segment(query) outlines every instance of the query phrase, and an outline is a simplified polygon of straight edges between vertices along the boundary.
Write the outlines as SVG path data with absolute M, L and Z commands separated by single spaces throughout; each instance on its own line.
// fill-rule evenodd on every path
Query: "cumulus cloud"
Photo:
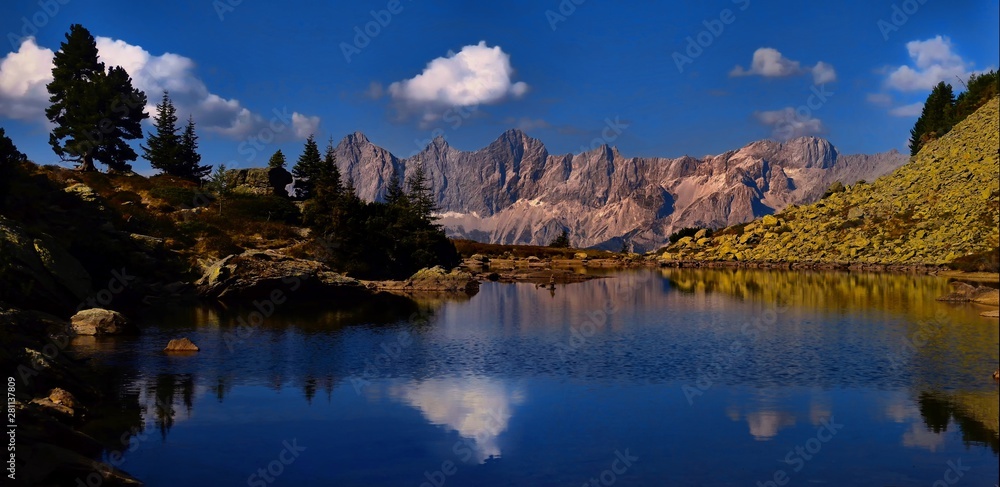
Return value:
M 31 37 L 23 41 L 18 51 L 9 53 L 0 63 L 0 115 L 8 118 L 29 121 L 40 120 L 45 121 L 44 110 L 48 103 L 47 83 L 52 79 L 51 72 L 54 53 L 48 49 L 39 47 Z
M 920 102 L 893 108 L 889 112 L 891 115 L 901 117 L 916 117 L 921 115 L 924 103 Z
M 948 38 L 939 35 L 923 41 L 911 41 L 905 44 L 913 66 L 904 65 L 890 70 L 886 83 L 887 87 L 903 92 L 914 91 L 928 91 L 935 85 L 942 81 L 953 83 L 957 81 L 956 77 L 964 81 L 972 74 L 971 63 L 965 61 L 953 51 L 952 41 Z
M 754 117 L 762 124 L 772 128 L 772 136 L 782 141 L 804 136 L 825 134 L 826 129 L 821 120 L 810 115 L 804 116 L 791 107 L 787 107 L 780 110 L 755 112 Z
M 819 61 L 811 70 L 815 84 L 817 85 L 836 81 L 836 73 L 832 65 L 821 61 Z
M 799 62 L 791 60 L 785 57 L 778 51 L 772 48 L 758 48 L 753 55 L 750 69 L 745 69 L 737 64 L 730 73 L 732 77 L 758 75 L 766 77 L 782 77 L 800 74 L 801 70 Z
M 803 68 L 800 62 L 788 58 L 774 48 L 762 47 L 754 52 L 749 70 L 738 65 L 729 72 L 730 77 L 756 76 L 769 77 L 786 77 L 800 75 L 811 72 L 815 85 L 836 81 L 836 75 L 833 65 L 820 61 L 811 68 Z
M 510 62 L 510 56 L 498 46 L 490 47 L 483 41 L 477 44 L 465 46 L 457 53 L 449 52 L 447 56 L 437 58 L 428 63 L 423 72 L 412 78 L 389 84 L 388 93 L 398 103 L 403 112 L 422 111 L 425 121 L 437 119 L 441 112 L 450 108 L 465 107 L 496 103 L 511 97 L 521 97 L 528 91 L 527 83 L 512 81 L 514 71 Z
M 193 116 L 200 129 L 235 139 L 241 139 L 258 133 L 268 126 L 281 139 L 301 138 L 316 130 L 320 118 L 296 113 L 287 113 L 286 107 L 277 107 L 270 113 L 254 113 L 235 99 L 228 99 L 210 92 L 205 84 L 195 73 L 195 64 L 192 59 L 172 53 L 153 55 L 141 47 L 106 37 L 96 37 L 99 59 L 107 66 L 121 66 L 131 75 L 135 87 L 145 92 L 148 98 L 147 113 L 153 114 L 164 90 L 169 91 L 180 117 Z M 52 79 L 53 50 L 36 45 L 35 38 L 24 38 L 18 51 L 10 53 L 0 62 L 0 116 L 32 122 L 47 123 L 43 111 L 48 105 L 48 94 L 45 87 Z M 275 130 L 287 126 L 291 130 Z

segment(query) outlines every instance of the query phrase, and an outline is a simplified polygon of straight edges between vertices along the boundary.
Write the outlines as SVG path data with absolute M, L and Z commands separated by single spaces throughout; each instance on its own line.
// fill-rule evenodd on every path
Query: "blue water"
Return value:
M 290 297 L 240 341 L 235 333 L 240 323 L 252 323 L 253 308 L 191 307 L 158 310 L 143 318 L 144 334 L 134 339 L 78 339 L 73 350 L 122 371 L 121 395 L 135 399 L 142 431 L 130 437 L 118 466 L 151 485 L 470 485 L 870 485 L 875 486 L 946 485 L 995 485 L 998 476 L 997 387 L 990 377 L 998 361 L 998 322 L 977 316 L 983 308 L 934 302 L 947 291 L 947 280 L 935 277 L 748 271 L 658 270 L 625 273 L 550 290 L 517 284 L 485 284 L 472 299 L 385 300 L 360 306 L 308 306 Z M 203 350 L 190 356 L 166 356 L 159 352 L 168 338 L 191 337 Z

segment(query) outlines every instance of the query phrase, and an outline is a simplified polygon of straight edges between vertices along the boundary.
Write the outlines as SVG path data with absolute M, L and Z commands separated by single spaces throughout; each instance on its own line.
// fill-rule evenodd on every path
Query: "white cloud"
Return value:
M 913 67 L 905 65 L 891 70 L 886 81 L 886 86 L 899 91 L 927 91 L 942 80 L 953 85 L 959 79 L 965 81 L 971 73 L 971 63 L 966 62 L 952 50 L 952 44 L 950 38 L 939 36 L 922 41 L 911 41 L 906 44 L 907 51 L 913 63 Z
M 449 52 L 447 56 L 437 58 L 428 63 L 423 72 L 412 78 L 392 83 L 388 88 L 388 92 L 404 112 L 415 111 L 423 112 L 425 120 L 437 119 L 438 113 L 449 108 L 474 106 L 499 102 L 509 97 L 521 97 L 528 91 L 528 85 L 523 82 L 514 82 L 512 78 L 514 71 L 510 62 L 510 56 L 498 46 L 488 47 L 484 40 L 478 44 L 465 46 L 457 53 Z
M 292 114 L 292 125 L 296 138 L 300 139 L 304 139 L 317 132 L 320 122 L 320 117 L 316 116 L 306 116 L 296 112 Z
M 34 39 L 30 37 L 23 41 L 18 51 L 9 53 L 0 62 L 0 116 L 20 120 L 31 121 L 38 120 L 45 121 L 44 110 L 48 103 L 47 83 L 51 80 L 52 61 L 54 54 L 52 50 L 37 46 Z
M 754 52 L 750 69 L 747 70 L 737 64 L 729 74 L 734 77 L 741 76 L 759 75 L 766 77 L 782 77 L 800 74 L 801 70 L 800 63 L 784 57 L 777 49 L 766 48 L 759 48 Z
M 754 116 L 761 124 L 772 127 L 772 136 L 779 140 L 787 140 L 803 136 L 825 134 L 826 129 L 821 120 L 808 115 L 797 114 L 795 108 L 787 107 L 780 110 L 755 112 Z
M 820 61 L 811 68 L 803 68 L 799 62 L 787 58 L 775 48 L 763 47 L 757 49 L 753 55 L 750 68 L 746 69 L 738 65 L 729 72 L 729 77 L 737 77 L 758 75 L 764 77 L 786 77 L 799 75 L 811 72 L 816 85 L 836 81 L 836 75 L 833 65 Z
M 922 101 L 911 104 L 893 108 L 889 112 L 891 115 L 899 117 L 917 117 L 922 114 L 923 105 Z
M 814 84 L 822 84 L 836 81 L 836 74 L 833 66 L 820 60 L 811 70 L 814 80 Z
M 171 53 L 154 56 L 141 47 L 105 37 L 96 37 L 100 61 L 109 67 L 117 65 L 123 67 L 132 78 L 135 87 L 145 92 L 148 98 L 147 113 L 153 114 L 164 90 L 168 90 L 181 118 L 193 115 L 199 129 L 235 139 L 249 137 L 269 126 L 282 140 L 290 140 L 294 137 L 301 138 L 301 133 L 315 130 L 319 123 L 319 117 L 309 117 L 295 112 L 287 114 L 285 107 L 275 108 L 272 113 L 260 114 L 252 112 L 235 99 L 228 99 L 210 92 L 204 83 L 194 72 L 195 64 L 192 59 Z M 48 104 L 48 94 L 45 87 L 51 80 L 53 50 L 37 46 L 33 37 L 23 41 L 18 51 L 10 53 L 0 62 L 0 116 L 47 124 L 44 111 Z M 273 130 L 290 124 L 291 130 Z

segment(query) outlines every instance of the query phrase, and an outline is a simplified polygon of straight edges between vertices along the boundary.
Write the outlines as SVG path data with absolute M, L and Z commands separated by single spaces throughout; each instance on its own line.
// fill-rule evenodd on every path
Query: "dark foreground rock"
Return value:
M 282 299 L 292 294 L 322 298 L 358 296 L 371 293 L 358 281 L 335 272 L 321 262 L 290 257 L 274 251 L 255 251 L 225 257 L 213 264 L 195 284 L 199 296 L 223 301 L 257 299 L 274 299 L 275 293 L 281 293 Z

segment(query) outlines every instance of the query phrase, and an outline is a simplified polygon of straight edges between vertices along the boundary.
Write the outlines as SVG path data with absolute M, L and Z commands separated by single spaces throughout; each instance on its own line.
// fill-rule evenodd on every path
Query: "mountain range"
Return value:
M 407 177 L 421 164 L 430 179 L 439 209 L 441 222 L 449 236 L 492 243 L 545 245 L 566 229 L 574 247 L 593 247 L 618 250 L 624 244 L 638 253 L 663 246 L 672 232 L 685 227 L 722 227 L 746 222 L 781 210 L 789 205 L 815 202 L 835 180 L 849 185 L 859 180 L 872 180 L 901 166 L 909 159 L 895 150 L 872 155 L 841 155 L 827 139 L 803 136 L 783 143 L 765 139 L 715 156 L 667 158 L 624 157 L 617 148 L 606 145 L 578 154 L 550 154 L 542 142 L 516 129 L 508 130 L 486 147 L 475 151 L 457 150 L 439 136 L 419 153 L 403 159 L 374 144 L 360 131 L 346 136 L 335 149 L 340 171 L 355 182 L 358 195 L 367 200 L 381 199 L 395 170 Z

